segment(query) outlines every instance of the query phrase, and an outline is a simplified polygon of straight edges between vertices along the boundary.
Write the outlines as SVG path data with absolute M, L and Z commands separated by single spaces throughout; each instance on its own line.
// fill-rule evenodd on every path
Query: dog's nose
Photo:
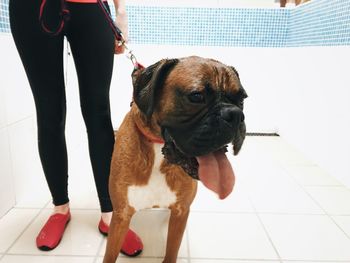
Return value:
M 226 121 L 233 124 L 242 122 L 243 120 L 244 122 L 244 115 L 242 111 L 242 110 L 237 107 L 226 107 L 222 109 L 221 110 L 221 117 Z

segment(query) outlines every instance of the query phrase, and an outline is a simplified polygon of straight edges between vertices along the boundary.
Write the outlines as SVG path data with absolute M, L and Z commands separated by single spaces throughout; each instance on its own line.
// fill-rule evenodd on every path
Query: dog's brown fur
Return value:
M 120 128 L 116 139 L 112 161 L 110 177 L 110 194 L 114 209 L 112 221 L 110 225 L 106 254 L 103 263 L 115 262 L 120 250 L 132 216 L 135 212 L 134 208 L 128 205 L 127 194 L 128 186 L 135 185 L 139 186 L 146 185 L 150 177 L 154 158 L 153 143 L 148 141 L 139 131 L 135 123 L 141 124 L 142 128 L 160 137 L 160 131 L 154 124 L 149 127 L 146 122 L 135 103 L 132 108 L 125 118 Z M 190 206 L 195 196 L 197 187 L 197 182 L 190 177 L 178 166 L 163 162 L 161 166 L 161 170 L 166 176 L 166 181 L 172 191 L 176 193 L 177 202 L 169 208 L 171 212 L 168 233 L 168 239 L 172 242 L 167 242 L 166 253 L 164 262 L 176 262 L 177 255 L 185 228 Z M 130 165 L 134 163 L 138 165 Z
M 197 86 L 202 87 L 198 82 L 204 78 L 213 85 L 214 89 L 222 90 L 229 89 L 234 94 L 240 89 L 239 79 L 234 69 L 212 60 L 204 60 L 194 56 L 183 61 L 173 69 L 167 72 L 168 76 L 165 81 L 163 69 L 169 67 L 174 63 L 168 60 L 162 61 L 152 68 L 152 74 L 145 74 L 136 80 L 134 86 L 147 86 L 151 82 L 161 82 L 161 90 L 157 91 L 157 102 L 152 110 L 152 114 L 146 114 L 148 106 L 141 103 L 133 103 L 132 108 L 126 116 L 117 134 L 112 158 L 109 185 L 110 196 L 113 204 L 113 215 L 109 231 L 104 263 L 114 263 L 117 258 L 129 226 L 132 215 L 137 211 L 129 204 L 128 195 L 128 186 L 146 186 L 150 179 L 155 158 L 154 144 L 148 137 L 161 138 L 161 130 L 159 124 L 166 120 L 180 119 L 183 113 L 172 115 L 180 110 L 175 104 L 175 86 L 190 90 Z M 185 228 L 191 204 L 196 194 L 197 188 L 197 181 L 192 179 L 180 166 L 170 163 L 164 158 L 160 167 L 160 172 L 164 175 L 167 185 L 176 197 L 176 201 L 168 207 L 171 211 L 169 224 L 166 251 L 163 263 L 175 263 Z M 198 76 L 197 80 L 183 74 L 184 69 L 192 71 L 192 76 Z M 189 116 L 195 117 L 196 113 L 187 108 L 182 110 Z M 144 97 L 150 97 L 148 91 L 143 93 Z M 152 207 L 159 207 L 155 202 Z

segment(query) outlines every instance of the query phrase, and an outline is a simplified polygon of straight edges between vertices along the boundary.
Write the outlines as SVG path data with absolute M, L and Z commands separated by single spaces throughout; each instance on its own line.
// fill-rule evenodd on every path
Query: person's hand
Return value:
M 128 26 L 127 15 L 125 11 L 117 11 L 116 14 L 116 24 L 118 27 L 122 32 L 126 43 L 128 42 Z M 115 43 L 115 54 L 120 54 L 124 53 L 125 50 L 124 46 L 120 45 L 120 44 L 117 40 Z

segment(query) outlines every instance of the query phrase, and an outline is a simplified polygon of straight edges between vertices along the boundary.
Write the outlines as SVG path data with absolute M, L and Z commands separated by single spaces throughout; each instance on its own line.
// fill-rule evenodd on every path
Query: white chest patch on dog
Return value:
M 154 144 L 155 156 L 154 164 L 152 169 L 152 173 L 149 180 L 147 185 L 141 186 L 130 186 L 128 189 L 128 199 L 129 205 L 133 207 L 136 211 L 144 209 L 151 208 L 156 206 L 160 208 L 168 208 L 172 204 L 176 202 L 176 195 L 171 190 L 167 184 L 165 179 L 165 175 L 161 173 L 160 168 L 163 158 L 161 151 L 162 145 L 158 144 Z

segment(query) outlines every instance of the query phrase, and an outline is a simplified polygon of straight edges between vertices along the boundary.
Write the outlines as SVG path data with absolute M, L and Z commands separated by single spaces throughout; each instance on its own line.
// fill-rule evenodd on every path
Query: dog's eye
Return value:
M 239 93 L 234 94 L 230 93 L 226 94 L 225 95 L 228 100 L 243 110 L 244 104 L 244 99 L 247 98 L 247 94 L 246 94 L 245 90 L 241 89 L 237 92 Z
M 189 101 L 193 103 L 205 103 L 205 97 L 203 93 L 196 91 L 197 92 L 193 92 L 188 95 Z

